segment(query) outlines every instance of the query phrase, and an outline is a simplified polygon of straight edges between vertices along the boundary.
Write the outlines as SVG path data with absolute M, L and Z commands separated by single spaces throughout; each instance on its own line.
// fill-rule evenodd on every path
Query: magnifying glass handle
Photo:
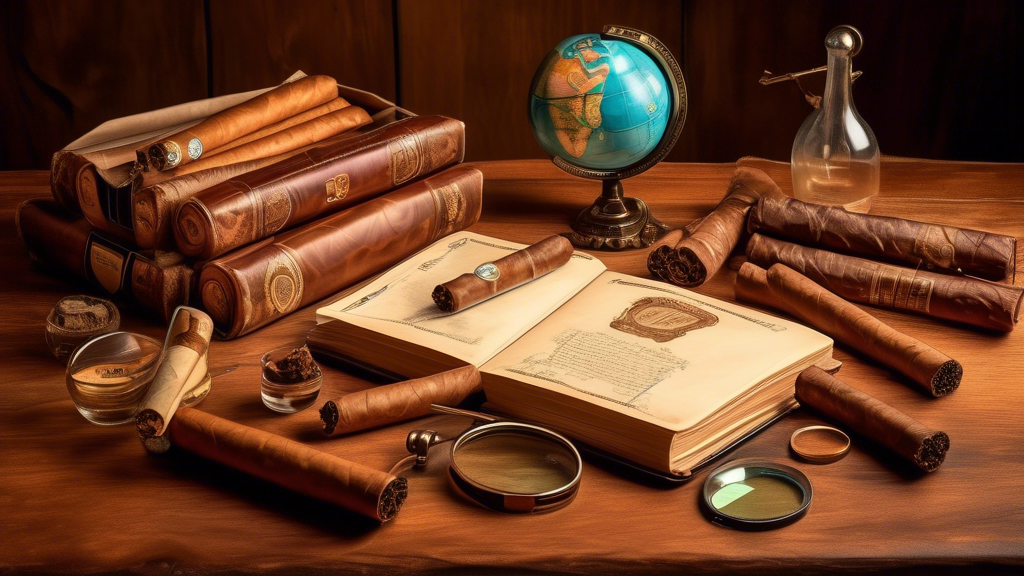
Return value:
M 431 404 L 431 411 L 437 413 L 468 417 L 478 421 L 486 422 L 488 423 L 502 421 L 503 419 L 491 415 L 478 412 L 444 406 L 435 404 Z

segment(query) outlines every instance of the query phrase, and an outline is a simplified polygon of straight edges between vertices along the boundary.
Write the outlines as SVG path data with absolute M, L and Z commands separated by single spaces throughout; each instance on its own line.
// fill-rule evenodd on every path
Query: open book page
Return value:
M 567 264 L 531 282 L 456 313 L 447 314 L 439 311 L 431 297 L 434 287 L 466 273 L 471 273 L 481 264 L 494 261 L 527 246 L 469 232 L 459 232 L 438 241 L 361 289 L 317 310 L 318 322 L 338 320 L 442 352 L 478 366 L 539 322 L 599 275 L 605 268 L 599 259 L 577 251 Z
M 584 400 L 675 431 L 687 430 L 787 367 L 832 346 L 831 339 L 806 327 L 666 284 L 607 271 L 566 304 L 482 367 L 483 371 Z

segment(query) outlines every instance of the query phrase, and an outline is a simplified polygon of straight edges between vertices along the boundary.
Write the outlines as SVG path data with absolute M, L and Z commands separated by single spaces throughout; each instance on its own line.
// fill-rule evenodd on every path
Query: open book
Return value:
M 534 281 L 456 313 L 440 313 L 430 295 L 435 286 L 526 246 L 468 232 L 461 232 L 442 239 L 366 285 L 317 311 L 318 324 L 307 340 L 314 352 L 407 378 L 424 376 L 470 363 L 480 368 L 488 405 L 499 413 L 548 426 L 590 445 L 659 471 L 681 476 L 795 407 L 794 386 L 796 375 L 810 365 L 830 366 L 833 340 L 804 326 L 656 281 L 610 272 L 596 257 L 577 251 L 563 267 Z

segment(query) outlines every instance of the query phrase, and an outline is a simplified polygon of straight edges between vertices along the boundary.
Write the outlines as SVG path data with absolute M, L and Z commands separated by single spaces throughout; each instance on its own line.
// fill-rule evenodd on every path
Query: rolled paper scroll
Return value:
M 774 296 L 783 300 L 796 316 L 822 332 L 904 375 L 932 396 L 938 397 L 951 393 L 959 386 L 964 371 L 960 363 L 926 344 L 889 326 L 783 264 L 775 264 L 767 272 L 767 283 Z
M 853 255 L 915 267 L 962 272 L 993 280 L 1001 280 L 1014 274 L 1016 262 L 1016 241 L 1014 237 L 951 226 L 932 224 L 897 218 L 847 212 L 840 207 L 812 204 L 789 198 L 766 198 L 751 210 L 748 225 L 749 232 L 760 231 L 804 244 Z
M 405 479 L 352 462 L 278 435 L 246 426 L 191 408 L 180 408 L 170 424 L 168 431 L 172 445 L 210 460 L 273 483 L 298 493 L 344 508 L 381 522 L 389 521 L 397 514 L 407 497 L 408 485 Z
M 555 235 L 508 255 L 492 263 L 480 264 L 473 273 L 466 273 L 452 280 L 437 286 L 432 293 L 432 298 L 440 310 L 446 312 L 457 312 L 533 280 L 558 268 L 568 262 L 573 252 L 572 244 L 567 238 Z
M 179 210 L 175 220 L 174 233 L 178 247 L 187 255 L 207 260 L 235 248 L 249 244 L 293 226 L 346 208 L 419 177 L 460 161 L 464 153 L 464 125 L 459 121 L 439 116 L 421 116 L 398 121 L 358 137 L 316 147 L 282 161 L 211 187 L 185 202 Z
M 349 106 L 349 102 L 343 98 L 339 97 L 326 103 L 290 117 L 225 144 L 216 150 L 216 154 L 221 154 L 226 151 L 292 127 L 336 111 Z
M 189 303 L 193 271 L 181 255 L 168 252 L 148 252 L 144 255 L 127 244 L 110 239 L 96 232 L 83 217 L 66 215 L 50 198 L 35 198 L 23 202 L 16 212 L 15 225 L 32 258 L 41 264 L 92 282 L 110 294 L 128 296 L 165 321 L 169 320 L 177 306 Z
M 906 268 L 793 244 L 754 233 L 748 242 L 746 252 L 750 261 L 766 268 L 776 263 L 782 263 L 844 298 L 881 307 L 903 310 L 1004 332 L 1012 331 L 1017 321 L 1024 295 L 1023 288 L 962 276 L 953 276 Z
M 747 212 L 762 196 L 783 196 L 782 192 L 770 177 L 762 171 L 747 167 L 738 167 L 734 174 L 726 196 L 716 208 L 695 226 L 690 234 L 683 234 L 681 239 L 673 248 L 664 243 L 653 249 L 648 258 L 648 268 L 652 274 L 661 279 L 680 286 L 692 287 L 700 285 L 715 275 L 739 241 L 743 234 Z
M 223 338 L 231 338 L 249 332 L 299 308 L 331 294 L 366 276 L 404 259 L 437 239 L 467 227 L 476 222 L 480 214 L 483 177 L 479 170 L 460 165 L 387 194 L 208 263 L 202 269 L 198 287 L 204 306 Z
M 162 139 L 138 153 L 140 162 L 161 171 L 173 169 L 199 159 L 204 153 L 209 154 L 218 148 L 234 140 L 335 99 L 338 95 L 336 80 L 326 76 L 309 76 L 285 84 L 209 117 L 195 125 Z
M 469 365 L 426 377 L 375 387 L 362 391 L 348 394 L 337 399 L 326 402 L 319 411 L 323 432 L 329 436 L 347 434 L 358 431 L 396 423 L 431 414 L 431 404 L 455 406 L 480 389 L 481 377 L 475 366 Z
M 797 400 L 802 406 L 811 408 L 832 421 L 859 435 L 884 446 L 927 472 L 935 471 L 943 462 L 950 445 L 950 439 L 946 433 L 932 430 L 901 411 L 865 393 L 850 386 L 816 367 L 806 368 L 798 377 L 795 386 Z
M 162 436 L 183 397 L 206 377 L 206 370 L 196 370 L 206 364 L 200 361 L 206 356 L 213 330 L 212 320 L 207 314 L 194 308 L 182 306 L 177 309 L 171 320 L 165 342 L 162 360 L 136 415 L 136 426 L 140 437 L 151 451 L 162 452 L 166 444 L 153 438 Z

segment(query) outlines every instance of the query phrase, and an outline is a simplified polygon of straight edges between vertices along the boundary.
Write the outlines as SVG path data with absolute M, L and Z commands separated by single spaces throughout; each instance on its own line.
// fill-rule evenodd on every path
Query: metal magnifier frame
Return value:
M 701 492 L 701 507 L 714 523 L 736 529 L 751 531 L 767 530 L 782 527 L 797 521 L 805 515 L 812 501 L 813 491 L 809 479 L 801 472 L 795 468 L 774 462 L 756 458 L 748 458 L 728 462 L 709 473 Z M 713 504 L 713 497 L 717 491 L 728 485 L 735 483 L 737 479 L 730 477 L 730 472 L 749 469 L 756 472 L 753 476 L 763 476 L 774 477 L 790 483 L 802 493 L 802 502 L 789 512 L 774 517 L 762 518 L 749 518 L 734 516 L 721 510 Z
M 415 457 L 415 467 L 425 466 L 430 447 L 450 441 L 448 476 L 452 487 L 464 497 L 488 509 L 511 513 L 540 513 L 554 511 L 571 503 L 579 489 L 583 467 L 582 458 L 573 444 L 564 436 L 540 426 L 500 419 L 486 414 L 440 406 L 432 405 L 432 411 L 442 413 L 470 417 L 479 422 L 488 422 L 482 425 L 473 424 L 469 428 L 453 438 L 443 439 L 434 430 L 413 430 L 407 438 L 407 448 Z M 457 465 L 457 452 L 463 446 L 485 436 L 507 434 L 538 438 L 559 446 L 571 455 L 576 469 L 572 479 L 560 487 L 543 492 L 508 492 L 488 486 L 474 480 Z

